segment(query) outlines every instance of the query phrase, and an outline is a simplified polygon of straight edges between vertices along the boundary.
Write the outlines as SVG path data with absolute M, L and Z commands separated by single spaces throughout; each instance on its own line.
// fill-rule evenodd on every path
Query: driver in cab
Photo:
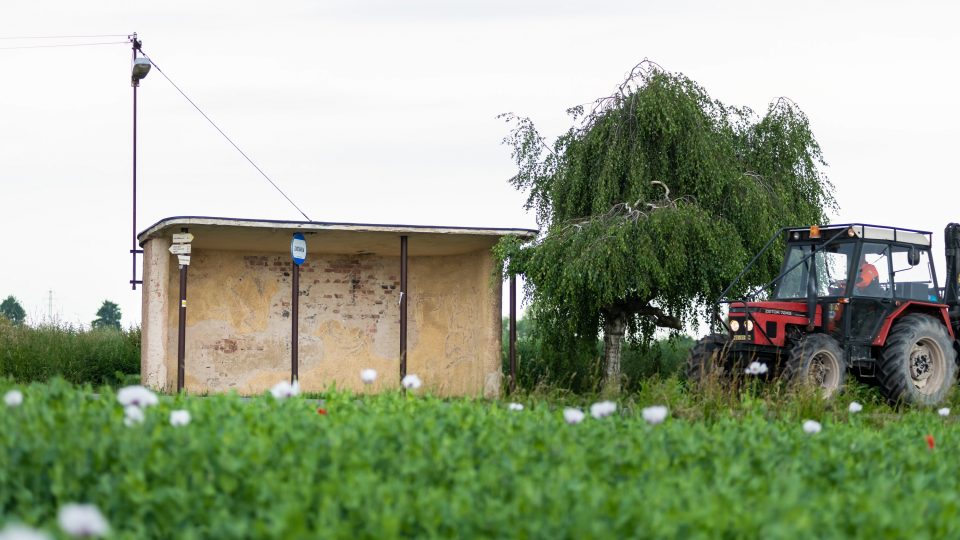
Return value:
M 854 285 L 854 293 L 864 295 L 878 294 L 882 292 L 879 286 L 879 273 L 876 266 L 867 261 L 867 253 L 862 253 L 860 259 L 860 263 L 857 282 Z

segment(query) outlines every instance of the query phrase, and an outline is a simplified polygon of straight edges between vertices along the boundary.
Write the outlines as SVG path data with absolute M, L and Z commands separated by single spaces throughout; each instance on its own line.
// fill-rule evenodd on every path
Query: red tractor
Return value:
M 728 320 L 716 319 L 727 332 L 702 338 L 688 356 L 688 377 L 696 382 L 711 372 L 732 373 L 752 363 L 751 372 L 779 376 L 792 383 L 820 387 L 825 397 L 834 394 L 843 384 L 848 373 L 878 384 L 890 403 L 941 404 L 956 383 L 960 313 L 957 282 L 960 277 L 960 224 L 949 224 L 946 229 L 947 283 L 944 291 L 938 287 L 931 252 L 931 233 L 903 228 L 858 224 L 784 229 L 778 232 L 722 295 L 721 304 L 729 304 Z M 727 298 L 728 293 L 781 235 L 785 235 L 786 251 L 780 274 L 770 283 L 743 298 Z M 756 300 L 764 290 L 769 294 L 769 300 Z

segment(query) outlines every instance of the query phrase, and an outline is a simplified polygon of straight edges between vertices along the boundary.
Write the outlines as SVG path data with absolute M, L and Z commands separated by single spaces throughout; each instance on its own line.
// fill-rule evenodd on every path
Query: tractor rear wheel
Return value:
M 877 377 L 884 394 L 890 402 L 895 404 L 903 402 L 921 405 L 935 405 L 943 402 L 956 382 L 957 371 L 956 354 L 944 324 L 931 316 L 920 314 L 909 314 L 896 321 L 879 356 L 877 364 Z
M 687 380 L 696 383 L 700 383 L 715 375 L 722 375 L 724 371 L 724 353 L 729 341 L 727 335 L 717 334 L 711 334 L 699 340 L 689 352 L 687 360 Z
M 807 334 L 795 344 L 792 348 L 784 370 L 784 377 L 790 385 L 813 388 L 818 388 L 822 391 L 824 398 L 832 398 L 842 386 L 847 374 L 847 363 L 837 340 L 829 335 L 820 333 Z

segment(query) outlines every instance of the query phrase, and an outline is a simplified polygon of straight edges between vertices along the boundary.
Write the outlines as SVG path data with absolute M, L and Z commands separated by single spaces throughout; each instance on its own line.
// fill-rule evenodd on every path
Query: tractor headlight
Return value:
M 734 319 L 732 320 L 731 320 L 729 324 L 730 328 L 733 332 L 737 332 L 740 328 L 740 324 L 738 320 Z
M 752 320 L 747 320 L 745 323 L 745 327 L 747 332 L 752 332 L 753 330 L 754 324 Z

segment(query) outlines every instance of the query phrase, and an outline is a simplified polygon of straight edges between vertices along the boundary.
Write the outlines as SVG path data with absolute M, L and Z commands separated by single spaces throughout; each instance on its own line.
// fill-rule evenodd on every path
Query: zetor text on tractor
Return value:
M 827 397 L 841 387 L 849 371 L 879 386 L 889 401 L 931 405 L 943 402 L 956 382 L 960 302 L 957 283 L 960 278 L 960 224 L 949 224 L 945 231 L 946 265 L 946 288 L 939 289 L 931 253 L 931 232 L 861 223 L 781 229 L 726 290 L 730 291 L 781 235 L 785 235 L 786 251 L 779 275 L 767 286 L 740 298 L 728 298 L 725 291 L 721 302 L 729 305 L 728 321 L 718 320 L 727 333 L 710 335 L 699 341 L 688 356 L 688 374 L 692 380 L 699 380 L 709 373 L 741 370 L 750 362 L 762 362 L 772 373 L 796 384 L 819 386 Z M 758 301 L 758 296 L 766 291 L 768 300 Z

